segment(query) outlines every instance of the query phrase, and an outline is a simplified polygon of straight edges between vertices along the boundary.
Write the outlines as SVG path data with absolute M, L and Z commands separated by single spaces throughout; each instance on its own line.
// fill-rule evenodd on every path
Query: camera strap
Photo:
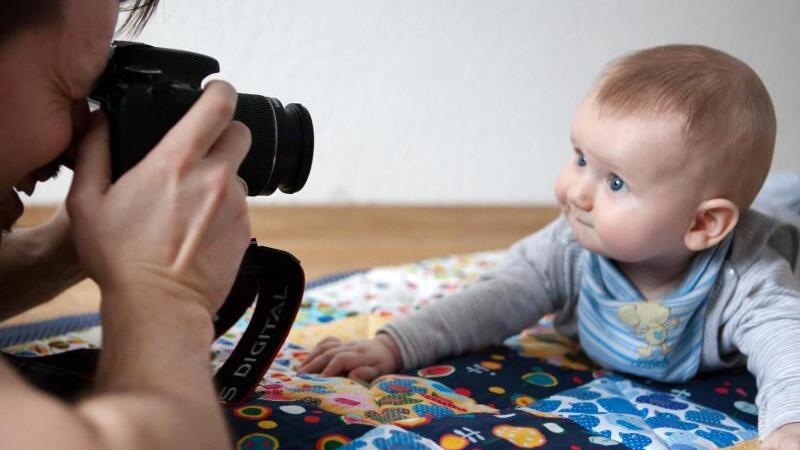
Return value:
M 232 290 L 214 318 L 215 336 L 219 337 L 234 325 L 255 301 L 255 306 L 250 322 L 232 353 L 216 373 L 215 378 L 219 401 L 228 406 L 246 401 L 255 389 L 279 351 L 289 332 L 300 306 L 304 290 L 305 276 L 299 262 L 294 256 L 285 251 L 258 246 L 254 238 L 246 252 Z

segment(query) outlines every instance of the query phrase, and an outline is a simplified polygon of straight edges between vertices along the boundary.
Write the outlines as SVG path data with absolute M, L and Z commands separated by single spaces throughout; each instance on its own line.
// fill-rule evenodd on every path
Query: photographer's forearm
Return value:
M 3 237 L 0 247 L 0 296 L 3 300 L 0 304 L 0 320 L 16 315 L 51 299 L 68 288 L 85 278 L 70 240 L 65 235 L 69 231 L 57 229 L 48 223 L 37 227 L 17 229 Z
M 144 284 L 132 291 L 111 293 L 104 290 L 103 309 L 105 348 L 102 352 L 96 388 L 88 396 L 74 404 L 69 404 L 36 390 L 0 360 L 0 402 L 12 411 L 0 424 L 1 448 L 56 448 L 91 450 L 116 450 L 189 448 L 197 450 L 213 450 L 230 449 L 231 442 L 222 411 L 216 398 L 211 380 L 209 361 L 209 346 L 213 334 L 209 312 L 186 297 L 190 294 L 169 293 Z M 40 425 L 36 433 L 18 433 L 30 427 L 31 422 Z
M 192 390 L 199 386 L 210 386 L 210 346 L 213 340 L 213 327 L 210 314 L 199 301 L 192 298 L 198 293 L 170 286 L 155 286 L 144 282 L 130 288 L 108 292 L 104 290 L 101 311 L 103 331 L 103 349 L 97 375 L 98 386 L 105 389 L 127 389 L 133 385 L 140 387 L 148 386 L 156 389 L 175 390 L 185 388 Z
M 117 292 L 104 292 L 102 308 L 103 326 L 103 348 L 97 374 L 95 395 L 82 402 L 81 409 L 90 416 L 102 422 L 110 413 L 118 419 L 135 424 L 137 429 L 149 431 L 155 443 L 154 448 L 173 448 L 166 443 L 177 443 L 178 430 L 186 431 L 181 446 L 193 448 L 227 448 L 229 444 L 228 434 L 222 411 L 215 394 L 210 366 L 210 345 L 213 339 L 213 326 L 208 311 L 189 297 L 195 293 L 171 291 L 142 284 L 135 291 Z M 124 414 L 117 413 L 124 404 Z

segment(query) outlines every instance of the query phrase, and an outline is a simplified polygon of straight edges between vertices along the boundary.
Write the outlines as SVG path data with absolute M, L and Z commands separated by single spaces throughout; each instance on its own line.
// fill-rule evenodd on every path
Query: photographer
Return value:
M 93 392 L 72 405 L 33 388 L 0 359 L 0 440 L 2 448 L 205 448 L 222 449 L 230 446 L 223 415 L 216 399 L 209 367 L 209 348 L 213 335 L 211 319 L 231 287 L 250 235 L 245 193 L 235 173 L 250 146 L 250 131 L 232 118 L 237 98 L 232 86 L 222 82 L 209 83 L 200 99 L 143 161 L 111 185 L 108 128 L 103 113 L 88 113 L 85 98 L 106 64 L 120 6 L 119 0 L 4 0 L 0 17 L 0 219 L 7 230 L 23 211 L 15 190 L 30 192 L 37 182 L 51 177 L 61 163 L 75 157 L 75 176 L 66 204 L 50 221 L 36 228 L 15 230 L 3 236 L 0 258 L 0 313 L 3 319 L 44 302 L 87 275 L 98 283 L 102 294 L 103 347 Z M 139 28 L 151 14 L 157 0 L 139 0 L 122 3 L 133 10 L 128 22 Z

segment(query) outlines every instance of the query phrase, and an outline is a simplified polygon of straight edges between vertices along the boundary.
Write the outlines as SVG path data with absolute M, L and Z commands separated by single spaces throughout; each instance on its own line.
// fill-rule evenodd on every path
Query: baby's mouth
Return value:
M 593 228 L 593 225 L 591 221 L 584 218 L 572 211 L 571 215 L 574 220 L 579 223 L 589 228 Z
M 577 207 L 567 202 L 560 203 L 562 213 L 564 216 L 577 222 L 586 227 L 594 229 L 593 222 L 590 217 L 585 217 L 581 210 Z

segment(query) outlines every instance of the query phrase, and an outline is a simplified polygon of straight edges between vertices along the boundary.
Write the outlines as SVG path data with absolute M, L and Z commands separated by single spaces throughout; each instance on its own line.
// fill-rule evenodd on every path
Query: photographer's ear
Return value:
M 722 197 L 703 201 L 696 210 L 693 221 L 684 236 L 684 243 L 690 251 L 700 251 L 713 246 L 720 242 L 733 230 L 739 219 L 739 210 L 735 203 Z

